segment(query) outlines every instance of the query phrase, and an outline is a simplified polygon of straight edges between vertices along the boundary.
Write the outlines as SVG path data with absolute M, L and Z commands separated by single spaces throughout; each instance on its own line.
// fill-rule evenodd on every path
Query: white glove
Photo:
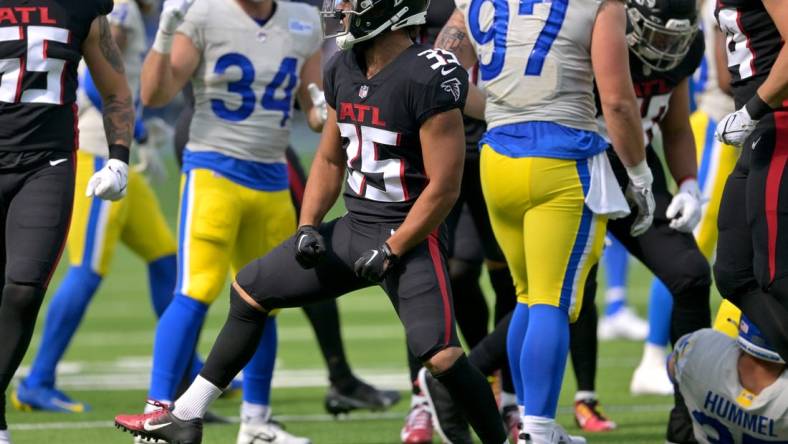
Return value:
M 629 178 L 629 182 L 625 194 L 627 201 L 634 211 L 636 215 L 631 228 L 630 233 L 633 237 L 639 236 L 646 232 L 652 224 L 655 210 L 655 203 L 652 190 L 653 177 L 645 159 L 641 163 L 633 167 L 626 168 Z
M 671 219 L 669 226 L 675 230 L 686 233 L 691 233 L 695 228 L 701 219 L 701 209 L 702 205 L 701 194 L 697 181 L 694 179 L 687 179 L 680 185 L 678 193 L 674 196 L 666 212 L 667 219 Z
M 183 21 L 189 9 L 196 0 L 165 0 L 160 17 L 158 31 L 153 45 L 153 49 L 162 54 L 169 54 L 171 50 L 174 34 Z
M 746 139 L 756 126 L 758 121 L 752 119 L 745 105 L 744 106 L 740 109 L 727 115 L 721 119 L 716 128 L 715 137 L 721 142 L 741 149 L 741 147 Z
M 105 200 L 117 201 L 126 195 L 128 176 L 128 165 L 123 161 L 116 159 L 109 159 L 103 168 L 94 174 L 88 183 L 86 191 L 86 196 L 91 197 L 95 196 Z
M 317 111 L 320 121 L 321 125 L 325 123 L 327 119 L 328 115 L 328 106 L 325 97 L 324 91 L 319 88 L 315 83 L 311 83 L 308 85 L 308 89 L 313 105 Z

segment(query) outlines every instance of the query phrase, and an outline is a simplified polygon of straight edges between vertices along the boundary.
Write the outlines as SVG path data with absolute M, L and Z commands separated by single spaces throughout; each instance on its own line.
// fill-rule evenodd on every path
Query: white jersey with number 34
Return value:
M 547 121 L 583 130 L 597 131 L 593 90 L 593 74 L 590 52 L 591 36 L 600 0 L 456 0 L 457 7 L 465 14 L 467 28 L 479 60 L 480 76 L 488 96 L 486 114 L 488 128 L 531 121 Z
M 319 50 L 322 42 L 320 21 L 317 9 L 309 5 L 283 1 L 277 2 L 274 14 L 262 25 L 254 20 L 240 6 L 236 0 L 196 0 L 177 31 L 189 37 L 200 53 L 200 62 L 192 78 L 195 98 L 195 112 L 192 122 L 187 148 L 191 151 L 204 151 L 217 152 L 237 159 L 268 163 L 285 161 L 284 153 L 289 142 L 290 124 L 296 92 L 300 84 L 301 70 L 306 60 Z

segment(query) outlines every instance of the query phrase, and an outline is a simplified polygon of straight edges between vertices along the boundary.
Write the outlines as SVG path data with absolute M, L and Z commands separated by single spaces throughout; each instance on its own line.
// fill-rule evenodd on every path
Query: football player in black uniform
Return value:
M 717 2 L 716 18 L 726 38 L 728 65 L 737 110 L 719 121 L 716 134 L 720 141 L 743 148 L 739 160 L 725 187 L 718 220 L 719 233 L 716 262 L 714 268 L 716 282 L 721 295 L 736 305 L 755 323 L 782 358 L 788 360 L 788 242 L 784 226 L 788 221 L 788 182 L 786 178 L 788 158 L 788 49 L 784 46 L 788 33 L 788 3 L 776 0 L 721 0 Z
M 378 284 L 386 291 L 405 328 L 409 348 L 449 390 L 484 443 L 499 444 L 507 441 L 490 386 L 482 374 L 467 361 L 457 339 L 445 260 L 443 221 L 459 194 L 465 148 L 461 111 L 467 92 L 467 74 L 451 54 L 412 43 L 411 27 L 424 24 L 427 0 L 376 0 L 338 3 L 326 0 L 322 12 L 327 31 L 334 27 L 339 29 L 337 42 L 342 49 L 327 66 L 324 85 L 329 114 L 307 184 L 298 232 L 266 256 L 244 267 L 231 287 L 231 311 L 201 374 L 171 409 L 165 407 L 150 414 L 116 416 L 116 425 L 136 435 L 180 444 L 201 442 L 203 412 L 254 354 L 270 310 L 307 304 Z M 348 181 L 344 196 L 348 214 L 325 224 L 322 220 L 339 195 L 344 177 Z
M 8 0 L 0 3 L 0 109 L 0 222 L 4 231 L 0 247 L 0 259 L 5 276 L 0 307 L 0 443 L 10 443 L 5 418 L 5 392 L 29 345 L 37 315 L 50 279 L 62 253 L 71 216 L 76 165 L 74 153 L 78 145 L 76 98 L 78 67 L 83 55 L 104 101 L 104 118 L 111 159 L 90 180 L 86 194 L 114 200 L 124 196 L 134 113 L 120 53 L 112 38 L 106 16 L 113 8 L 113 0 Z
M 608 230 L 638 259 L 666 284 L 674 298 L 671 329 L 672 344 L 685 334 L 710 326 L 709 300 L 711 280 L 709 265 L 697 246 L 692 231 L 701 219 L 701 197 L 698 184 L 695 140 L 690 126 L 689 87 L 691 77 L 702 61 L 704 50 L 704 39 L 698 28 L 698 13 L 696 0 L 658 0 L 652 3 L 629 0 L 627 4 L 628 18 L 628 40 L 630 47 L 630 66 L 637 97 L 640 101 L 648 163 L 654 174 L 653 194 L 657 205 L 653 225 L 643 236 L 634 237 L 629 234 L 630 218 L 609 221 Z M 578 385 L 574 414 L 578 425 L 588 431 L 610 430 L 616 426 L 599 411 L 595 391 L 597 348 L 597 314 L 593 296 L 596 292 L 596 273 L 592 272 L 587 280 L 585 294 L 592 296 L 584 299 L 579 320 L 571 326 L 570 350 Z M 692 426 L 683 403 L 677 396 L 668 431 L 668 441 L 678 443 L 692 442 Z M 667 167 L 679 188 L 675 195 L 671 195 L 660 160 L 651 144 L 655 125 L 660 128 Z M 624 166 L 612 150 L 608 150 L 610 160 L 620 184 L 625 187 L 627 182 Z

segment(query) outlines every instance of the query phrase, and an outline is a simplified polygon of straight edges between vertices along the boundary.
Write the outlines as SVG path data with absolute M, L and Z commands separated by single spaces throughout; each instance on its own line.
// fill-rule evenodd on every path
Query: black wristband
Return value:
M 129 165 L 130 152 L 129 148 L 120 144 L 113 144 L 109 146 L 109 159 L 115 159 L 120 160 Z
M 399 257 L 393 253 L 390 247 L 387 242 L 383 242 L 383 249 L 390 263 L 394 264 L 398 262 L 399 261 Z
M 773 111 L 773 110 L 768 103 L 766 103 L 757 93 L 744 105 L 748 113 L 753 120 L 759 120 L 765 116 Z

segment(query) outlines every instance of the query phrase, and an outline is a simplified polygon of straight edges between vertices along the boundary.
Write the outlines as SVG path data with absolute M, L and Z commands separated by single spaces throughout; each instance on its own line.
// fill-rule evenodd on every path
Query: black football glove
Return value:
M 385 242 L 376 249 L 369 250 L 363 254 L 354 264 L 354 270 L 356 275 L 373 282 L 380 282 L 385 276 L 387 272 L 398 260 L 397 256 L 393 254 L 389 246 Z
M 298 230 L 295 239 L 296 259 L 301 266 L 305 269 L 310 269 L 315 267 L 322 258 L 326 251 L 326 247 L 324 239 L 315 226 L 309 225 L 302 225 Z

